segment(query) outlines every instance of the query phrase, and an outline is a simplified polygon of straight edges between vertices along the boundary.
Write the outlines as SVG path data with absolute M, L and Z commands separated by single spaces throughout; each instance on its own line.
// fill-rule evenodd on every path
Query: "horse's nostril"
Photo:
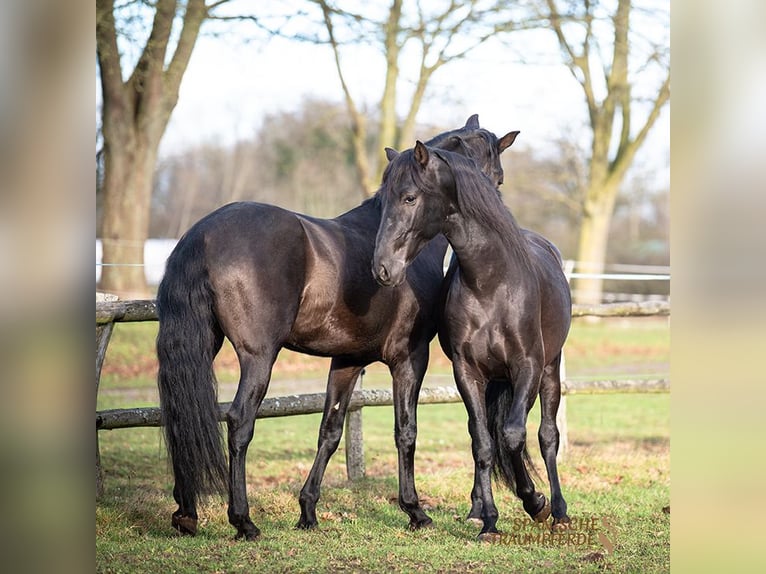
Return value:
M 386 281 L 389 280 L 390 276 L 388 271 L 386 267 L 385 266 L 381 264 L 378 270 L 378 276 L 382 281 Z

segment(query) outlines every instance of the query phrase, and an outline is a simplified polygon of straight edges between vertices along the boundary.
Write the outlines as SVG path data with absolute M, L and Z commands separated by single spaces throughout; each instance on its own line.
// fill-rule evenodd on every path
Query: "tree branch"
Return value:
M 586 31 L 581 55 L 576 53 L 566 37 L 563 29 L 561 16 L 553 0 L 546 0 L 549 11 L 548 17 L 551 27 L 556 35 L 560 46 L 567 56 L 569 60 L 566 64 L 573 76 L 580 84 L 583 89 L 588 109 L 591 126 L 595 127 L 599 120 L 599 107 L 596 101 L 590 69 L 589 56 L 590 44 L 592 36 L 592 14 L 590 8 L 590 2 L 586 2 L 586 14 L 584 18 L 586 26 Z
M 639 132 L 633 140 L 620 149 L 614 160 L 610 166 L 610 180 L 620 181 L 631 164 L 636 153 L 643 143 L 659 116 L 662 109 L 669 99 L 670 93 L 670 72 L 669 72 L 659 90 L 651 110 L 646 121 Z
M 628 42 L 629 20 L 631 5 L 630 0 L 619 0 L 617 10 L 613 19 L 614 25 L 614 37 L 613 56 L 611 70 L 607 78 L 608 93 L 605 103 L 609 115 L 613 117 L 617 106 L 621 106 L 622 118 L 622 126 L 618 150 L 630 142 L 630 85 L 628 79 L 628 60 L 629 46 Z
M 97 0 L 96 29 L 97 53 L 104 103 L 106 107 L 116 106 L 123 109 L 126 104 L 126 95 L 122 78 L 120 56 L 117 43 L 117 36 L 113 10 L 114 10 L 114 0 Z
M 165 56 L 175 14 L 176 0 L 157 0 L 152 28 L 150 35 L 128 82 L 131 87 L 139 94 L 149 87 L 148 83 L 155 83 L 160 79 L 164 64 Z
M 388 17 L 383 29 L 383 47 L 386 64 L 384 88 L 380 102 L 380 109 L 378 153 L 378 160 L 376 180 L 382 175 L 386 160 L 384 148 L 389 147 L 398 147 L 396 141 L 396 126 L 397 122 L 396 111 L 397 81 L 399 77 L 399 56 L 401 48 L 399 38 L 403 1 L 399 0 L 394 0 L 391 5 Z
M 166 92 L 166 98 L 172 106 L 176 102 L 181 81 L 190 59 L 191 54 L 199 34 L 200 27 L 206 16 L 208 9 L 205 5 L 204 0 L 188 0 L 182 28 L 176 49 L 164 75 L 164 85 Z M 220 5 L 224 0 L 215 3 L 214 6 Z
M 351 117 L 356 166 L 364 195 L 368 196 L 372 194 L 374 190 L 369 178 L 369 171 L 365 146 L 366 132 L 366 125 L 365 118 L 358 110 L 345 79 L 340 62 L 340 57 L 337 43 L 335 39 L 331 11 L 325 0 L 319 0 L 319 4 L 322 10 L 324 22 L 327 29 L 330 44 L 333 50 L 336 67 L 348 110 Z

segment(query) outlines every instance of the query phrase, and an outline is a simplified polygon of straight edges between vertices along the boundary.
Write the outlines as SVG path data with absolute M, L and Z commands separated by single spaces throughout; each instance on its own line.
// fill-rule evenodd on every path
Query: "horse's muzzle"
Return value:
M 374 262 L 372 272 L 375 279 L 380 285 L 387 287 L 394 287 L 398 285 L 402 282 L 405 275 L 403 266 Z
M 390 275 L 386 266 L 381 264 L 378 268 L 373 270 L 373 274 L 375 278 L 378 283 L 384 286 L 390 286 Z

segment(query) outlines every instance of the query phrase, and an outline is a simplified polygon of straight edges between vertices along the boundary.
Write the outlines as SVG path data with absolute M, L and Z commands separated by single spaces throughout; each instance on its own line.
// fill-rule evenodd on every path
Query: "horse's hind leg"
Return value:
M 410 518 L 409 528 L 413 530 L 432 525 L 432 520 L 421 507 L 415 486 L 414 463 L 417 433 L 417 403 L 420 390 L 427 366 L 429 350 L 427 343 L 411 353 L 403 360 L 390 365 L 393 382 L 395 425 L 395 439 L 398 452 L 399 474 L 399 506 Z
M 299 499 L 301 514 L 295 528 L 304 529 L 309 529 L 317 526 L 316 505 L 320 495 L 320 486 L 329 460 L 337 449 L 342 435 L 345 416 L 356 380 L 363 367 L 358 365 L 345 365 L 338 359 L 333 359 L 329 375 L 323 416 L 320 426 L 316 456 L 311 470 L 301 491 Z
M 256 353 L 243 349 L 237 349 L 241 371 L 240 381 L 236 395 L 227 414 L 228 432 L 228 443 L 230 462 L 230 486 L 228 515 L 229 521 L 237 530 L 236 538 L 255 539 L 260 535 L 260 531 L 252 522 L 249 515 L 249 507 L 247 499 L 245 466 L 247 450 L 253 436 L 256 415 L 268 387 L 272 366 L 276 356 L 276 350 Z
M 178 509 L 172 514 L 171 521 L 172 526 L 182 534 L 195 536 L 197 531 L 197 523 L 198 517 L 196 509 L 196 503 L 186 498 L 182 493 L 184 489 L 182 484 L 178 483 L 184 481 L 180 472 L 175 472 L 176 482 L 173 492 L 174 499 L 178 505 Z
M 556 416 L 559 408 L 561 388 L 560 379 L 560 355 L 544 369 L 540 390 L 541 410 L 541 421 L 538 436 L 542 455 L 544 459 L 551 488 L 551 500 L 553 519 L 553 529 L 566 528 L 570 521 L 567 512 L 567 505 L 562 494 L 558 475 L 556 457 L 559 446 L 559 431 L 556 424 Z

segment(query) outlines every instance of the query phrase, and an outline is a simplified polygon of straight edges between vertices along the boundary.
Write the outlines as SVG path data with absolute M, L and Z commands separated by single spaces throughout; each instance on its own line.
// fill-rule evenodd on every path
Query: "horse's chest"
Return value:
M 479 367 L 489 375 L 502 376 L 506 373 L 512 357 L 514 353 L 511 347 L 509 338 L 497 324 L 486 324 L 467 331 L 455 347 L 461 348 L 461 353 L 465 360 Z
M 474 298 L 453 298 L 448 305 L 445 316 L 448 322 L 450 344 L 464 360 L 479 368 L 489 376 L 505 376 L 512 359 L 517 353 L 513 331 L 513 327 L 503 311 L 478 302 Z

